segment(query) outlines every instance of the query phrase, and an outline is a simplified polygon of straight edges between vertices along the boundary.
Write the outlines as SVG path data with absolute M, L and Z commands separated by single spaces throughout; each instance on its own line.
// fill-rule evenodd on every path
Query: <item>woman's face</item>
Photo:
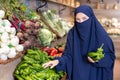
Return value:
M 81 23 L 89 19 L 89 17 L 83 13 L 79 12 L 81 13 L 77 13 L 76 16 L 76 22 Z

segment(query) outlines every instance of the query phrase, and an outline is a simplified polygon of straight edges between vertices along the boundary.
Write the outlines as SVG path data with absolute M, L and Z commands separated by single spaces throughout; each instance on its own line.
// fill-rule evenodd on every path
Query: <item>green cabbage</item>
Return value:
M 51 33 L 48 29 L 42 28 L 44 29 L 40 29 L 39 32 L 38 39 L 39 43 L 43 46 L 49 46 L 54 39 L 54 36 L 52 32 Z

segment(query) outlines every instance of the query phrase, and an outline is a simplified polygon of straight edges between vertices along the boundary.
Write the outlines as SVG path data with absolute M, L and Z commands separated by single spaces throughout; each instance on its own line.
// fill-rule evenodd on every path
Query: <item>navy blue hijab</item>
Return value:
M 59 62 L 59 63 L 56 67 L 57 70 L 63 70 L 67 72 L 69 80 L 113 80 L 113 70 L 115 57 L 114 50 L 113 42 L 104 29 L 98 21 L 95 16 L 92 9 L 88 6 L 86 5 L 82 5 L 77 8 L 76 7 L 75 13 L 75 17 L 77 13 L 81 12 L 88 16 L 89 18 L 89 19 L 81 23 L 79 23 L 75 21 L 74 26 L 70 31 L 69 31 L 66 45 L 65 50 L 61 58 L 58 58 Z M 97 51 L 97 48 L 101 46 L 101 44 L 104 44 L 103 48 L 104 50 L 105 57 L 98 62 L 94 63 L 90 63 L 87 58 L 87 54 L 92 51 Z

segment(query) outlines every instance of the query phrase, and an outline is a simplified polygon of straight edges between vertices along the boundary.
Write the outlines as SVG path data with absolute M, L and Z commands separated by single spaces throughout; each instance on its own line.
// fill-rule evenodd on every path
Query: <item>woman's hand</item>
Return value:
M 47 68 L 47 67 L 54 68 L 57 64 L 58 66 L 59 61 L 57 60 L 52 60 L 54 61 L 50 61 L 48 62 L 43 64 L 42 67 Z
M 99 61 L 94 61 L 92 58 L 88 57 L 88 61 L 92 63 L 98 62 Z

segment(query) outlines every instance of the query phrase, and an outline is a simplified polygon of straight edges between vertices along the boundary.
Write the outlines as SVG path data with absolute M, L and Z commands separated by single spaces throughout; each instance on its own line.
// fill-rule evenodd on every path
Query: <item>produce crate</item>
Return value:
M 10 58 L 7 60 L 1 60 L 0 58 L 0 64 L 6 64 L 15 60 L 16 59 L 20 58 L 23 54 L 23 52 L 19 52 L 14 58 Z

